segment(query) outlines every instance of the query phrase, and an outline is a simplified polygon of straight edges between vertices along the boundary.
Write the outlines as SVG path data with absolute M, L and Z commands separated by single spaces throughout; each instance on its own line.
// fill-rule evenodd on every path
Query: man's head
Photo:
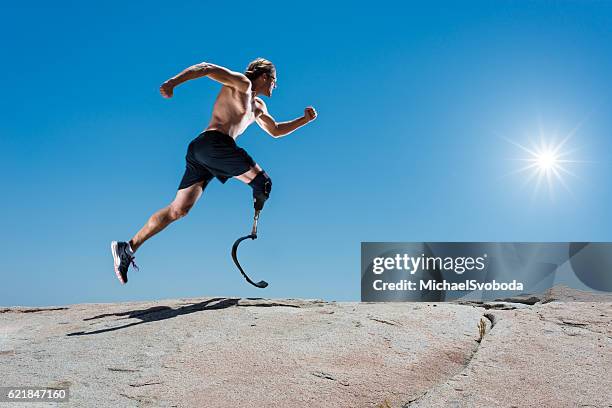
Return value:
M 249 64 L 245 72 L 245 74 L 253 84 L 252 89 L 258 94 L 263 94 L 270 97 L 274 88 L 276 88 L 276 70 L 274 65 L 268 60 L 261 58 L 257 58 Z

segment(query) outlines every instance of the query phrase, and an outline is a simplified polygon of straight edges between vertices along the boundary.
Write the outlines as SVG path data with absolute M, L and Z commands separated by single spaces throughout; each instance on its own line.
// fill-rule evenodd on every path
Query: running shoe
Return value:
M 122 242 L 112 241 L 111 246 L 111 250 L 114 260 L 114 269 L 117 277 L 122 284 L 126 284 L 128 280 L 127 275 L 129 266 L 131 265 L 138 270 L 138 266 L 135 264 L 134 260 L 135 258 L 129 249 L 127 242 Z

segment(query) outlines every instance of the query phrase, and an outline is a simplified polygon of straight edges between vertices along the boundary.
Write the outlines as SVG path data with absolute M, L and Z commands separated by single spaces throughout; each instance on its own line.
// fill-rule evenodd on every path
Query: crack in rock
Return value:
M 269 302 L 271 303 L 239 303 L 235 306 L 242 307 L 285 307 L 298 308 L 302 308 L 302 306 L 301 305 L 289 304 L 274 302 Z
M 520 303 L 530 305 L 534 305 L 542 300 L 540 297 L 534 296 L 524 295 L 526 296 L 519 296 L 500 299 L 495 299 L 495 301 L 503 302 L 516 303 Z
M 596 323 L 594 322 L 581 322 L 573 320 L 566 319 L 560 318 L 557 320 L 553 320 L 545 318 L 539 311 L 537 314 L 539 319 L 542 321 L 552 323 L 558 325 L 562 327 L 572 327 L 578 329 L 584 330 L 594 334 L 603 336 L 612 339 L 612 336 L 609 336 L 607 333 L 595 330 L 588 326 L 591 323 Z
M 486 313 L 482 316 L 489 320 L 491 324 L 491 329 L 490 327 L 489 331 L 493 329 L 493 328 L 497 322 L 497 318 L 494 314 L 490 313 Z M 485 334 L 486 336 L 486 333 Z
M 123 396 L 129 399 L 137 401 L 141 403 L 148 403 L 150 404 L 155 402 L 159 398 L 155 397 L 151 397 L 143 395 L 133 396 L 128 395 L 124 393 L 119 393 L 119 395 Z
M 461 301 L 457 304 L 464 305 L 468 305 L 477 307 L 481 307 L 487 310 L 491 309 L 498 310 L 512 310 L 525 308 L 529 308 L 531 305 L 526 303 L 518 302 L 514 302 L 496 301 L 492 302 L 472 301 Z
M 108 367 L 106 368 L 110 371 L 117 372 L 138 372 L 142 370 L 136 369 L 120 368 Z
M 323 372 L 312 372 L 311 374 L 319 378 L 321 378 L 339 382 L 342 385 L 347 386 L 350 384 L 346 381 L 337 379 L 333 375 Z
M 481 316 L 485 318 L 491 323 L 491 327 L 485 333 L 481 339 L 477 344 L 473 351 L 469 357 L 463 364 L 463 368 L 459 372 L 436 384 L 431 387 L 421 395 L 415 398 L 410 400 L 402 405 L 401 408 L 409 408 L 416 402 L 417 402 L 424 397 L 431 391 L 440 387 L 450 382 L 456 377 L 461 375 L 465 376 L 465 371 L 471 362 L 475 357 L 482 343 L 487 335 L 493 328 L 497 322 L 497 317 L 491 313 L 486 313 Z
M 377 318 L 370 316 L 368 316 L 368 319 L 381 323 L 390 325 L 395 326 L 400 326 L 402 325 L 397 322 L 388 320 Z
M 43 312 L 50 311 L 67 310 L 70 308 L 66 307 L 58 307 L 56 308 L 30 308 L 26 309 L 22 308 L 6 308 L 0 309 L 0 313 L 30 313 Z
M 142 386 L 152 385 L 163 384 L 163 382 L 149 382 L 145 383 L 140 383 L 128 384 L 129 386 L 134 387 L 144 387 Z
M 561 319 L 562 324 L 571 326 L 583 328 L 584 326 L 588 326 L 588 323 L 579 322 L 570 320 Z

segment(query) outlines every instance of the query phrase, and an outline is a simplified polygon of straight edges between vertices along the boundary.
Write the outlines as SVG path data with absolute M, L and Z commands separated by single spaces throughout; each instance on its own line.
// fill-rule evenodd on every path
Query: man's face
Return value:
M 276 71 L 272 71 L 270 74 L 266 74 L 267 78 L 266 79 L 266 90 L 267 92 L 266 94 L 269 98 L 272 94 L 272 90 L 276 88 L 277 84 Z

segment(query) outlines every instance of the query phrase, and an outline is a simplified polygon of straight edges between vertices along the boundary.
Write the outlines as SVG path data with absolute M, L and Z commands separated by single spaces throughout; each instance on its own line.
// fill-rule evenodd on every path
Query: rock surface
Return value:
M 73 305 L 61 308 L 0 308 L 0 372 L 3 386 L 70 387 L 70 400 L 68 404 L 23 403 L 18 406 L 113 407 L 451 407 L 612 406 L 609 369 L 612 365 L 612 303 L 538 303 L 532 306 L 504 302 L 501 307 L 444 303 L 344 303 L 289 299 L 198 298 L 139 303 Z M 480 343 L 479 322 L 487 331 Z

